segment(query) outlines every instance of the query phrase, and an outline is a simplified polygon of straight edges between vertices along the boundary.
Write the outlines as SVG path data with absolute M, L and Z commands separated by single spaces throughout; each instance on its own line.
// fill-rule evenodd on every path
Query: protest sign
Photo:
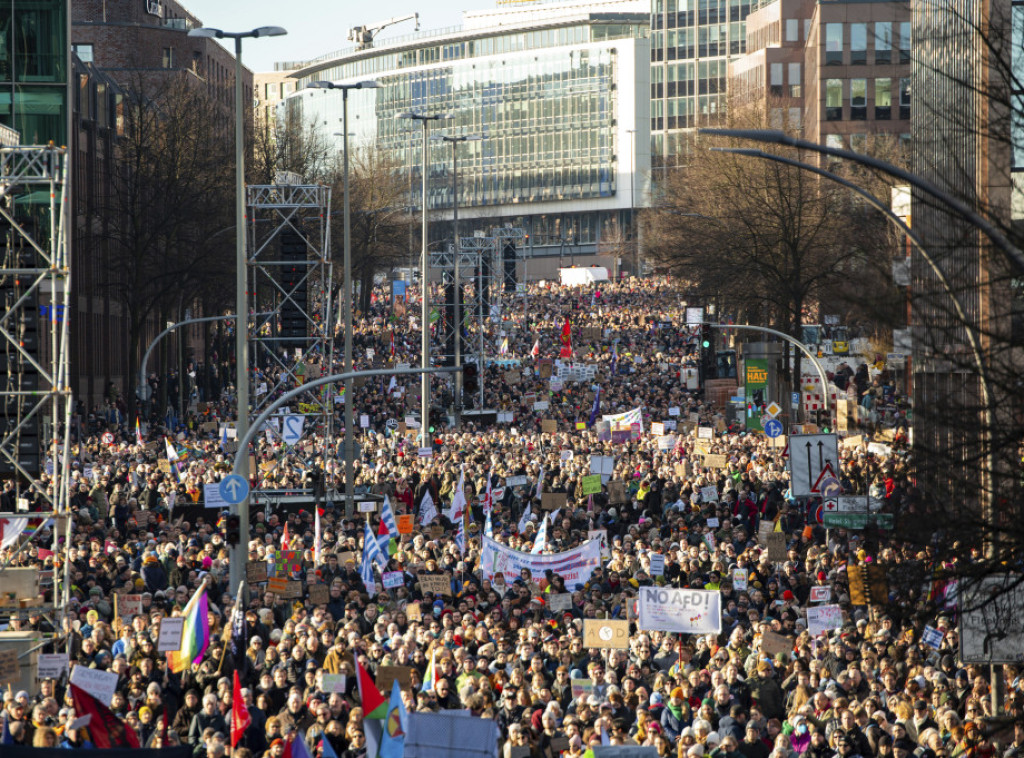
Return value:
M 20 666 L 18 662 L 17 650 L 12 649 L 0 651 L 0 685 L 7 684 L 12 684 L 19 681 L 20 677 Z
M 128 620 L 137 615 L 141 615 L 142 611 L 142 594 L 127 594 L 115 593 L 115 601 L 117 605 L 118 615 Z
M 267 581 L 267 565 L 265 561 L 251 561 L 246 564 L 246 579 L 250 584 L 263 582 Z
M 344 674 L 333 674 L 323 673 L 321 681 L 322 686 L 321 690 L 326 693 L 335 693 L 344 694 L 347 686 L 347 676 Z
M 392 572 L 385 572 L 382 576 L 382 584 L 385 589 L 391 589 L 400 587 L 404 585 L 404 573 L 400 571 L 396 571 Z
M 412 533 L 414 529 L 414 516 L 411 514 L 403 514 L 396 517 L 398 532 L 399 534 L 403 535 Z
M 321 583 L 319 584 L 311 584 L 307 586 L 308 597 L 311 604 L 316 605 L 324 605 L 330 602 L 330 595 L 328 586 Z
M 584 619 L 584 646 L 602 649 L 629 649 L 629 621 L 619 620 Z
M 541 504 L 541 508 L 546 511 L 553 511 L 558 510 L 564 507 L 566 503 L 567 497 L 566 493 L 547 493 L 542 493 Z
M 68 667 L 68 654 L 39 654 L 37 660 L 37 680 L 52 679 L 59 679 Z
M 93 669 L 77 664 L 72 670 L 69 681 L 94 697 L 104 705 L 109 706 L 117 686 L 119 678 L 117 674 L 99 669 Z
M 771 631 L 765 631 L 762 636 L 761 643 L 761 652 L 773 657 L 779 654 L 790 654 L 793 650 L 794 644 L 793 639 Z
M 606 560 L 610 558 L 611 556 L 606 529 L 594 529 L 588 531 L 588 540 L 599 540 L 601 547 L 601 557 Z
M 733 583 L 733 587 L 736 591 L 741 592 L 748 590 L 748 569 L 742 569 L 738 568 L 733 570 L 732 575 Z
M 420 602 L 410 602 L 405 608 L 406 617 L 408 621 L 420 621 L 422 618 L 422 608 Z
M 718 502 L 718 491 L 717 486 L 713 485 L 701 487 L 700 492 L 702 502 L 707 503 Z
M 386 692 L 391 693 L 393 682 L 397 680 L 401 690 L 409 690 L 412 686 L 412 668 L 407 666 L 379 666 L 376 678 L 376 686 L 381 693 Z
M 657 553 L 653 553 L 649 555 L 650 567 L 650 574 L 652 577 L 657 576 L 664 576 L 665 560 L 665 556 Z
M 600 474 L 594 474 L 582 477 L 581 482 L 583 495 L 600 494 L 602 487 Z
M 787 542 L 785 532 L 772 532 L 768 533 L 767 544 L 768 560 L 773 563 L 784 562 L 787 557 Z
M 725 455 L 719 454 L 705 454 L 702 462 L 704 467 L 715 469 L 725 468 L 727 465 L 727 459 Z
M 814 603 L 828 603 L 831 599 L 831 586 L 815 586 L 810 588 L 810 593 L 809 602 Z
M 807 608 L 807 630 L 812 637 L 829 631 L 841 629 L 843 621 L 842 611 L 839 605 L 822 605 Z
M 552 612 L 563 612 L 571 609 L 571 593 L 557 593 L 555 594 L 549 594 L 546 599 L 547 605 L 547 609 Z
M 622 504 L 627 502 L 626 486 L 624 482 L 618 481 L 609 481 L 607 485 L 608 491 L 608 500 L 610 505 Z
M 441 594 L 450 597 L 452 596 L 451 583 L 450 575 L 446 573 L 439 575 L 431 575 L 421 574 L 418 578 L 421 587 L 421 591 L 436 594 Z
M 696 634 L 719 633 L 721 629 L 721 600 L 719 591 L 713 591 L 648 587 L 641 587 L 639 591 L 638 609 L 640 629 L 652 631 L 664 631 L 687 634 Z
M 541 423 L 541 432 L 547 434 L 555 434 L 558 430 L 558 421 L 551 419 L 544 419 Z
M 164 617 L 160 619 L 158 627 L 157 652 L 175 652 L 180 651 L 182 642 L 184 621 L 184 617 Z

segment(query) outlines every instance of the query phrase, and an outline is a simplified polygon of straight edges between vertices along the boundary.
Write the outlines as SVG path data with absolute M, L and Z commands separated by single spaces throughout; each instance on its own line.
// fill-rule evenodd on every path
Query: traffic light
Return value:
M 466 393 L 475 393 L 479 391 L 479 375 L 477 363 L 466 363 L 463 367 L 463 391 Z
M 713 343 L 713 338 L 712 327 L 704 323 L 701 327 L 701 346 L 702 350 L 707 350 L 711 348 Z
M 714 347 L 714 343 L 712 326 L 703 323 L 700 328 L 700 361 L 701 379 L 702 383 L 708 380 L 717 378 L 716 353 Z
M 226 535 L 225 539 L 227 544 L 233 546 L 239 545 L 241 538 L 241 524 L 239 515 L 228 515 L 226 525 Z

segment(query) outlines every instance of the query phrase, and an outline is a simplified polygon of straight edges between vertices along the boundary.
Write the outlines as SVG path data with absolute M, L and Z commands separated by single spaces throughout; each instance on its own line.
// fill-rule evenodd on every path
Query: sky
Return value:
M 412 0 L 388 0 L 379 4 L 370 3 L 365 6 L 353 0 L 202 0 L 183 0 L 182 4 L 207 26 L 238 32 L 261 26 L 283 26 L 288 32 L 288 36 L 243 41 L 243 63 L 254 72 L 273 70 L 275 61 L 305 60 L 351 46 L 348 37 L 349 28 L 358 25 L 368 25 L 393 17 L 420 12 L 420 30 L 429 30 L 462 24 L 461 11 L 495 8 L 494 0 L 437 0 L 425 3 Z M 415 23 L 411 20 L 386 28 L 378 39 L 410 34 L 415 31 Z

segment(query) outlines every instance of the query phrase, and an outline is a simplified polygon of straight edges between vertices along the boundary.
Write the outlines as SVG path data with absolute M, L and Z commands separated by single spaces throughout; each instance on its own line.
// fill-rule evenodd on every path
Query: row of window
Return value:
M 871 23 L 861 22 L 852 23 L 830 22 L 825 24 L 825 65 L 864 65 L 868 64 L 869 38 L 872 42 L 873 60 L 874 64 L 893 64 L 894 23 L 889 21 Z M 897 28 L 899 36 L 897 41 L 898 60 L 901 64 L 910 61 L 911 27 L 910 22 L 899 22 Z
M 871 79 L 857 78 L 847 80 L 839 79 L 827 79 L 825 85 L 825 120 L 830 121 L 844 120 L 844 103 L 849 105 L 849 120 L 866 120 L 868 112 L 868 83 L 872 82 L 873 92 L 874 120 L 890 120 L 894 117 L 893 108 L 893 79 L 885 77 Z M 909 119 L 911 102 L 910 79 L 906 77 L 898 79 L 898 103 L 899 109 L 896 117 L 900 119 Z

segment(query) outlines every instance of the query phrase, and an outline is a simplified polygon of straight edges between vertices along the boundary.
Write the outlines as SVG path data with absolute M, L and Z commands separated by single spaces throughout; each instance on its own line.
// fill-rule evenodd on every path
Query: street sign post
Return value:
M 834 478 L 838 478 L 839 459 L 838 452 L 838 440 L 836 434 L 813 434 L 809 435 L 791 435 L 789 442 L 789 459 L 792 493 L 796 497 L 816 495 L 815 488 L 827 466 L 831 469 Z
M 764 424 L 764 430 L 767 437 L 773 439 L 782 435 L 783 431 L 783 427 L 782 422 L 775 418 L 772 418 Z
M 823 514 L 824 526 L 834 528 L 844 528 L 852 530 L 864 530 L 870 523 L 880 529 L 891 531 L 894 527 L 894 514 L 878 514 L 847 512 L 827 512 Z
M 242 502 L 249 495 L 249 485 L 245 478 L 238 475 L 232 474 L 224 478 L 219 485 L 219 492 L 224 501 L 230 504 L 235 505 Z

